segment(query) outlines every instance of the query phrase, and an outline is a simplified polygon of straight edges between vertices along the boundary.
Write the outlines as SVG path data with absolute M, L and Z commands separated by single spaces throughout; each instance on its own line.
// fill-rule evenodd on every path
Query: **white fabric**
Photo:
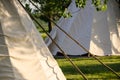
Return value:
M 50 34 L 52 39 L 55 39 L 56 35 L 56 30 L 54 28 L 54 32 L 52 29 L 52 32 Z M 52 42 L 52 40 L 51 39 L 47 37 L 45 40 L 47 46 L 49 46 Z
M 64 30 L 81 44 L 87 49 L 91 52 L 96 55 L 102 56 L 107 55 L 120 55 L 120 25 L 118 24 L 120 20 L 120 10 L 116 4 L 115 0 L 109 0 L 108 5 L 108 10 L 104 12 L 97 12 L 91 4 L 91 0 L 88 0 L 87 3 L 86 7 L 84 9 L 80 9 L 75 6 L 75 0 L 72 0 L 72 2 L 68 8 L 68 10 L 72 13 L 72 17 L 70 18 L 63 18 L 63 17 L 58 21 L 58 25 Z M 87 53 L 82 49 L 74 42 L 69 38 L 61 31 L 57 28 L 56 27 L 52 30 L 56 29 L 56 37 L 53 39 L 55 40 L 57 44 L 59 44 L 61 48 L 65 51 L 67 55 L 81 55 Z M 55 43 L 51 43 L 49 46 L 50 51 L 55 55 L 58 54 L 56 53 L 61 51 L 53 44 Z
M 44 42 L 40 36 L 32 21 L 25 11 L 22 7 L 17 0 L 0 0 L 0 34 L 6 35 L 4 36 L 2 36 L 0 35 L 0 80 L 66 80 L 62 72 L 54 58 L 52 56 Z
M 120 55 L 120 35 L 119 37 L 120 32 L 118 31 L 120 26 L 117 26 L 118 22 L 120 19 L 120 9 L 117 4 L 114 0 L 109 0 L 108 3 L 108 7 L 107 11 L 103 12 L 100 12 L 94 11 L 94 18 L 93 20 L 92 31 L 90 45 L 90 50 L 93 54 L 101 56 L 106 55 Z
M 72 2 L 68 8 L 69 12 L 70 11 L 72 15 L 72 17 L 68 18 L 63 18 L 63 17 L 58 21 L 58 25 L 63 29 L 75 39 L 81 43 L 88 49 L 89 49 L 89 45 L 90 41 L 89 43 L 90 40 L 91 28 L 93 16 L 93 7 L 91 6 L 91 2 L 88 2 L 85 8 L 84 9 L 80 9 L 76 7 L 75 2 L 76 1 L 72 0 Z M 75 42 L 70 39 L 61 31 L 55 27 L 53 30 L 55 29 L 58 31 L 56 31 L 57 33 L 55 39 L 55 40 L 65 52 L 66 54 L 71 55 L 78 55 L 86 53 L 86 52 L 79 47 Z M 51 43 L 49 46 L 49 48 L 53 54 L 54 55 L 56 55 L 57 52 L 61 52 L 60 51 L 54 44 L 55 43 Z

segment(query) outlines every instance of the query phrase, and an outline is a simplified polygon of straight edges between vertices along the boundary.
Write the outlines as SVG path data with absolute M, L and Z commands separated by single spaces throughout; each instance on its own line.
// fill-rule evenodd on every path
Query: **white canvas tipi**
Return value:
M 17 0 L 0 0 L 0 80 L 66 80 L 62 72 L 54 58 L 52 56 L 44 42 L 40 36 L 32 21 L 28 15 L 22 7 Z
M 90 46 L 90 50 L 93 54 L 102 56 L 105 55 L 120 55 L 120 34 L 119 36 L 120 32 L 119 33 L 120 29 L 120 9 L 118 5 L 115 0 L 109 0 L 108 3 L 108 7 L 107 11 L 103 12 L 100 12 L 94 11 L 94 16 L 92 28 L 91 37 Z
M 109 0 L 108 5 L 108 10 L 104 12 L 97 12 L 94 8 L 91 3 L 91 0 L 88 0 L 87 3 L 86 7 L 84 9 L 80 9 L 75 6 L 75 0 L 72 0 L 72 2 L 68 8 L 72 15 L 72 17 L 68 18 L 63 18 L 63 17 L 58 21 L 58 25 L 70 35 L 87 49 L 92 53 L 99 56 L 110 55 L 120 55 L 120 35 L 119 37 L 120 31 L 120 25 L 118 24 L 120 20 L 120 11 L 117 4 L 115 0 Z M 73 41 L 69 38 L 61 31 L 56 27 L 55 27 L 51 33 L 55 33 L 54 35 L 56 34 L 56 36 L 54 36 L 54 41 L 55 40 L 57 44 L 59 44 L 62 49 L 64 50 L 67 55 L 82 55 L 86 53 L 83 49 L 82 49 Z M 46 40 L 46 43 L 49 43 L 48 45 L 51 52 L 55 55 L 58 54 L 56 53 L 61 51 L 53 44 L 55 43 L 50 43 L 51 42 L 48 37 Z

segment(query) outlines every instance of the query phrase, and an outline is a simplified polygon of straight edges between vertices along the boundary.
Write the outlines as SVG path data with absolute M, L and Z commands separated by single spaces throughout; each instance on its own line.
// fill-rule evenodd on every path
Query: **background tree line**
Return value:
M 70 14 L 67 10 L 67 8 L 70 4 L 72 0 L 21 0 L 25 5 L 26 9 L 34 15 L 35 17 L 44 21 L 47 23 L 48 23 L 48 31 L 50 32 L 52 29 L 53 24 L 52 24 L 51 20 L 56 21 L 62 16 L 67 17 L 71 16 L 70 15 Z M 103 11 L 107 9 L 107 1 L 109 0 L 92 0 L 91 5 L 92 3 L 95 7 L 97 11 Z M 84 8 L 86 4 L 87 0 L 75 0 L 76 4 L 77 7 Z M 31 1 L 37 5 L 40 9 L 41 10 L 36 9 L 32 9 L 32 7 L 30 7 L 30 1 Z

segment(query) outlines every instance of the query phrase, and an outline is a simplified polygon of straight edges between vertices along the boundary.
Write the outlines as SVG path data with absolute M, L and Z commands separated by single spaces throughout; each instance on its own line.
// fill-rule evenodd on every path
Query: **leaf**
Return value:
M 63 14 L 64 19 L 65 18 L 72 17 L 71 13 L 69 12 L 67 8 L 66 8 Z
M 101 9 L 103 11 L 105 11 L 107 8 L 107 6 L 108 5 L 104 4 Z

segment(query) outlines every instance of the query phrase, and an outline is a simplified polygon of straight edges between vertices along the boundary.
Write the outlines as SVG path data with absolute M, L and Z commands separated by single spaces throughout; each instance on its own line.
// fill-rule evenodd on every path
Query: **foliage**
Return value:
M 44 18 L 45 16 L 45 18 L 50 17 L 48 18 L 52 18 L 52 20 L 58 20 L 60 17 L 61 16 L 63 15 L 65 8 L 67 8 L 71 1 L 69 0 L 31 0 L 35 3 L 41 4 L 40 5 L 39 9 L 40 8 L 42 12 L 43 13 L 45 14 L 40 15 L 43 17 L 39 17 L 42 19 L 46 21 Z M 38 12 L 37 10 L 36 12 Z M 48 17 L 46 17 L 46 16 L 47 16 Z M 47 21 L 48 21 L 48 20 L 47 19 Z
M 98 0 L 92 0 L 92 5 L 93 3 L 96 8 L 96 10 L 101 11 L 105 11 L 107 8 L 107 1 L 109 0 L 102 0 L 104 1 Z
M 95 7 L 97 11 L 103 11 L 107 9 L 107 1 L 109 0 L 92 0 L 92 3 Z M 76 4 L 79 8 L 80 7 L 84 8 L 86 4 L 87 0 L 76 0 Z
M 25 8 L 30 12 L 33 10 L 30 8 L 30 4 L 26 3 L 25 6 Z
M 38 6 L 40 10 L 37 9 L 33 11 L 35 12 L 31 13 L 35 15 L 34 16 L 40 19 L 46 21 L 44 22 L 48 22 L 49 32 L 51 31 L 53 25 L 51 21 L 51 20 L 54 21 L 58 20 L 61 16 L 66 17 L 64 18 L 69 17 L 71 17 L 71 13 L 67 10 L 67 8 L 70 4 L 72 0 L 29 0 L 27 1 L 32 1 L 34 3 L 40 5 Z M 109 0 L 92 0 L 91 5 L 92 3 L 95 7 L 97 11 L 103 11 L 107 9 L 107 1 Z M 76 4 L 77 7 L 84 8 L 86 6 L 87 0 L 75 0 Z M 29 8 L 29 4 L 27 4 L 25 5 L 27 10 L 30 11 L 32 10 Z M 23 0 L 21 1 L 25 1 L 27 0 Z
M 40 6 L 39 7 L 44 14 L 44 15 L 40 15 L 42 16 L 46 15 L 49 16 L 51 15 L 54 20 L 58 19 L 59 17 L 63 15 L 63 16 L 68 17 L 66 16 L 71 16 L 69 12 L 67 12 L 67 9 L 66 9 L 71 2 L 71 0 L 30 0 L 33 1 L 35 3 L 40 4 Z M 92 4 L 95 6 L 96 10 L 101 11 L 103 11 L 107 9 L 107 1 L 109 0 L 92 0 Z M 86 4 L 87 0 L 75 0 L 77 7 L 84 8 Z M 29 8 L 28 4 L 26 5 L 27 9 L 29 9 L 28 6 Z M 37 9 L 36 12 L 39 12 Z M 22 0 L 24 1 L 26 0 Z

